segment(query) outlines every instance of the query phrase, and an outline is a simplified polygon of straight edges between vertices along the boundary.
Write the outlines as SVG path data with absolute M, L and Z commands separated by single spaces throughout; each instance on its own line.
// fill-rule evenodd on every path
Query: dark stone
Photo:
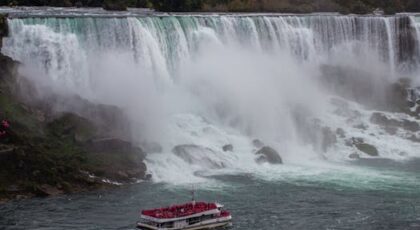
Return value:
M 336 134 L 341 138 L 345 138 L 345 131 L 341 128 L 339 128 L 336 130 Z
M 381 113 L 377 112 L 373 113 L 370 119 L 371 122 L 380 126 L 385 129 L 388 133 L 392 134 L 396 134 L 396 129 L 401 128 L 408 131 L 415 132 L 420 131 L 420 126 L 419 122 L 407 120 L 408 119 L 398 120 L 392 119 Z
M 359 124 L 357 125 L 356 125 L 353 127 L 359 129 L 363 130 L 367 130 L 368 126 L 364 124 Z
M 190 164 L 200 164 L 204 162 L 206 164 L 213 168 L 218 169 L 223 168 L 226 166 L 221 162 L 217 162 L 212 160 L 209 156 L 214 154 L 213 150 L 209 148 L 197 145 L 189 144 L 185 145 L 178 145 L 173 148 L 172 151 L 175 155 L 179 157 L 185 161 Z
M 402 122 L 401 126 L 406 130 L 408 130 L 412 132 L 416 132 L 420 130 L 420 127 L 419 122 L 406 120 L 407 119 L 403 119 Z
M 63 191 L 53 186 L 46 184 L 42 184 L 44 185 L 38 186 L 36 187 L 36 191 L 37 195 L 42 196 L 54 196 L 63 194 Z
M 322 130 L 322 140 L 321 147 L 324 152 L 325 152 L 333 145 L 337 143 L 337 138 L 335 134 L 330 128 L 326 127 L 325 126 Z
M 145 179 L 145 180 L 150 181 L 152 178 L 152 174 L 146 174 Z
M 364 143 L 355 143 L 356 148 L 365 153 L 369 155 L 370 156 L 379 156 L 378 150 L 372 145 Z
M 224 152 L 230 151 L 231 153 L 233 150 L 233 145 L 231 144 L 226 144 L 228 145 L 224 145 L 222 148 Z
M 258 156 L 257 161 L 258 163 L 262 163 L 267 162 L 271 164 L 283 164 L 282 159 L 276 150 L 270 147 L 266 146 L 265 146 L 255 153 Z
M 352 159 L 360 159 L 360 158 L 359 154 L 355 153 L 353 153 L 349 155 L 349 158 Z

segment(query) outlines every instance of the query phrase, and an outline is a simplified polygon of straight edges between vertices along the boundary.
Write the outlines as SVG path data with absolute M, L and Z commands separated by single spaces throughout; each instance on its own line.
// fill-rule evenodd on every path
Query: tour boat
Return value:
M 210 229 L 227 227 L 231 226 L 231 215 L 228 211 L 222 210 L 223 206 L 218 203 L 196 202 L 194 201 L 180 205 L 173 205 L 169 207 L 147 210 L 143 210 L 141 213 L 141 219 L 137 224 L 137 228 L 145 230 L 189 230 Z

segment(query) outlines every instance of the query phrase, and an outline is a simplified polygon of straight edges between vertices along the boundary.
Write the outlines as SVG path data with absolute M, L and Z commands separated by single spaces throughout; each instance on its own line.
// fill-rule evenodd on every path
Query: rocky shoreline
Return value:
M 151 175 L 146 174 L 146 165 L 144 164 L 145 152 L 130 142 L 130 133 L 129 126 L 124 123 L 125 116 L 116 106 L 100 105 L 94 104 L 78 97 L 65 98 L 59 95 L 50 94 L 48 101 L 43 98 L 37 98 L 36 90 L 28 80 L 18 74 L 19 63 L 0 53 L 0 120 L 8 121 L 8 126 L 4 129 L 5 135 L 0 137 L 0 204 L 15 199 L 23 199 L 38 196 L 47 196 L 78 192 L 127 184 L 149 179 Z M 74 103 L 78 108 L 74 110 L 79 112 L 67 112 L 54 110 L 53 103 Z M 6 16 L 0 14 L 0 41 L 8 32 Z

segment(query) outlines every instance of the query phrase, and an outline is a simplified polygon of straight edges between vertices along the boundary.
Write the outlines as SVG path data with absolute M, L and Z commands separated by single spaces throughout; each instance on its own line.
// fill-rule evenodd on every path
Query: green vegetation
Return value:
M 378 8 L 384 9 L 385 13 L 392 14 L 398 12 L 420 12 L 420 1 L 416 0 L 322 0 L 0 0 L 0 5 L 6 5 L 13 6 L 17 5 L 38 6 L 56 6 L 103 7 L 108 10 L 124 10 L 128 7 L 142 7 L 153 8 L 160 11 L 172 11 L 176 12 L 195 11 L 213 11 L 248 12 L 252 11 L 263 12 L 293 12 L 298 13 L 321 12 L 330 12 L 353 13 L 362 14 L 369 13 Z

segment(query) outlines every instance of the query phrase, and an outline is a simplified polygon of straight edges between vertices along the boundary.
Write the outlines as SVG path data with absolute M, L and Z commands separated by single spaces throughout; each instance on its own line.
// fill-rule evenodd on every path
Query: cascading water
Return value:
M 295 109 L 304 108 L 305 116 L 315 117 L 332 129 L 343 128 L 348 136 L 361 137 L 377 145 L 382 157 L 399 158 L 418 156 L 418 143 L 384 134 L 375 127 L 368 127 L 368 131 L 355 128 L 358 122 L 367 123 L 372 112 L 365 107 L 352 102 L 346 102 L 349 113 L 358 112 L 357 118 L 349 121 L 349 117 L 338 116 L 334 111 L 336 105 L 330 104 L 331 92 L 324 89 L 319 79 L 323 65 L 330 65 L 362 70 L 368 73 L 369 79 L 375 86 L 395 81 L 402 75 L 408 75 L 416 70 L 419 51 L 411 51 L 407 57 L 407 48 L 419 49 L 420 28 L 415 17 L 366 17 L 344 16 L 218 15 L 194 16 L 181 15 L 177 16 L 161 16 L 110 18 L 106 17 L 45 17 L 9 18 L 10 37 L 5 39 L 2 52 L 24 63 L 22 72 L 38 85 L 66 94 L 76 94 L 95 102 L 117 105 L 123 108 L 130 117 L 137 133 L 132 137 L 139 142 L 145 139 L 160 143 L 164 149 L 163 153 L 148 154 L 147 165 L 155 180 L 175 183 L 189 182 L 203 179 L 195 175 L 218 171 L 228 172 L 233 171 L 259 173 L 273 175 L 290 165 L 324 165 L 327 160 L 342 160 L 355 151 L 340 139 L 330 150 L 322 152 L 304 143 L 295 118 Z M 252 141 L 255 137 L 260 139 L 280 152 L 286 166 L 261 165 L 256 163 Z M 192 155 L 181 157 L 170 152 L 173 147 L 182 144 L 195 145 Z M 380 89 L 372 88 L 372 101 L 380 101 L 382 96 Z M 235 147 L 232 153 L 222 151 L 221 146 L 231 144 Z

